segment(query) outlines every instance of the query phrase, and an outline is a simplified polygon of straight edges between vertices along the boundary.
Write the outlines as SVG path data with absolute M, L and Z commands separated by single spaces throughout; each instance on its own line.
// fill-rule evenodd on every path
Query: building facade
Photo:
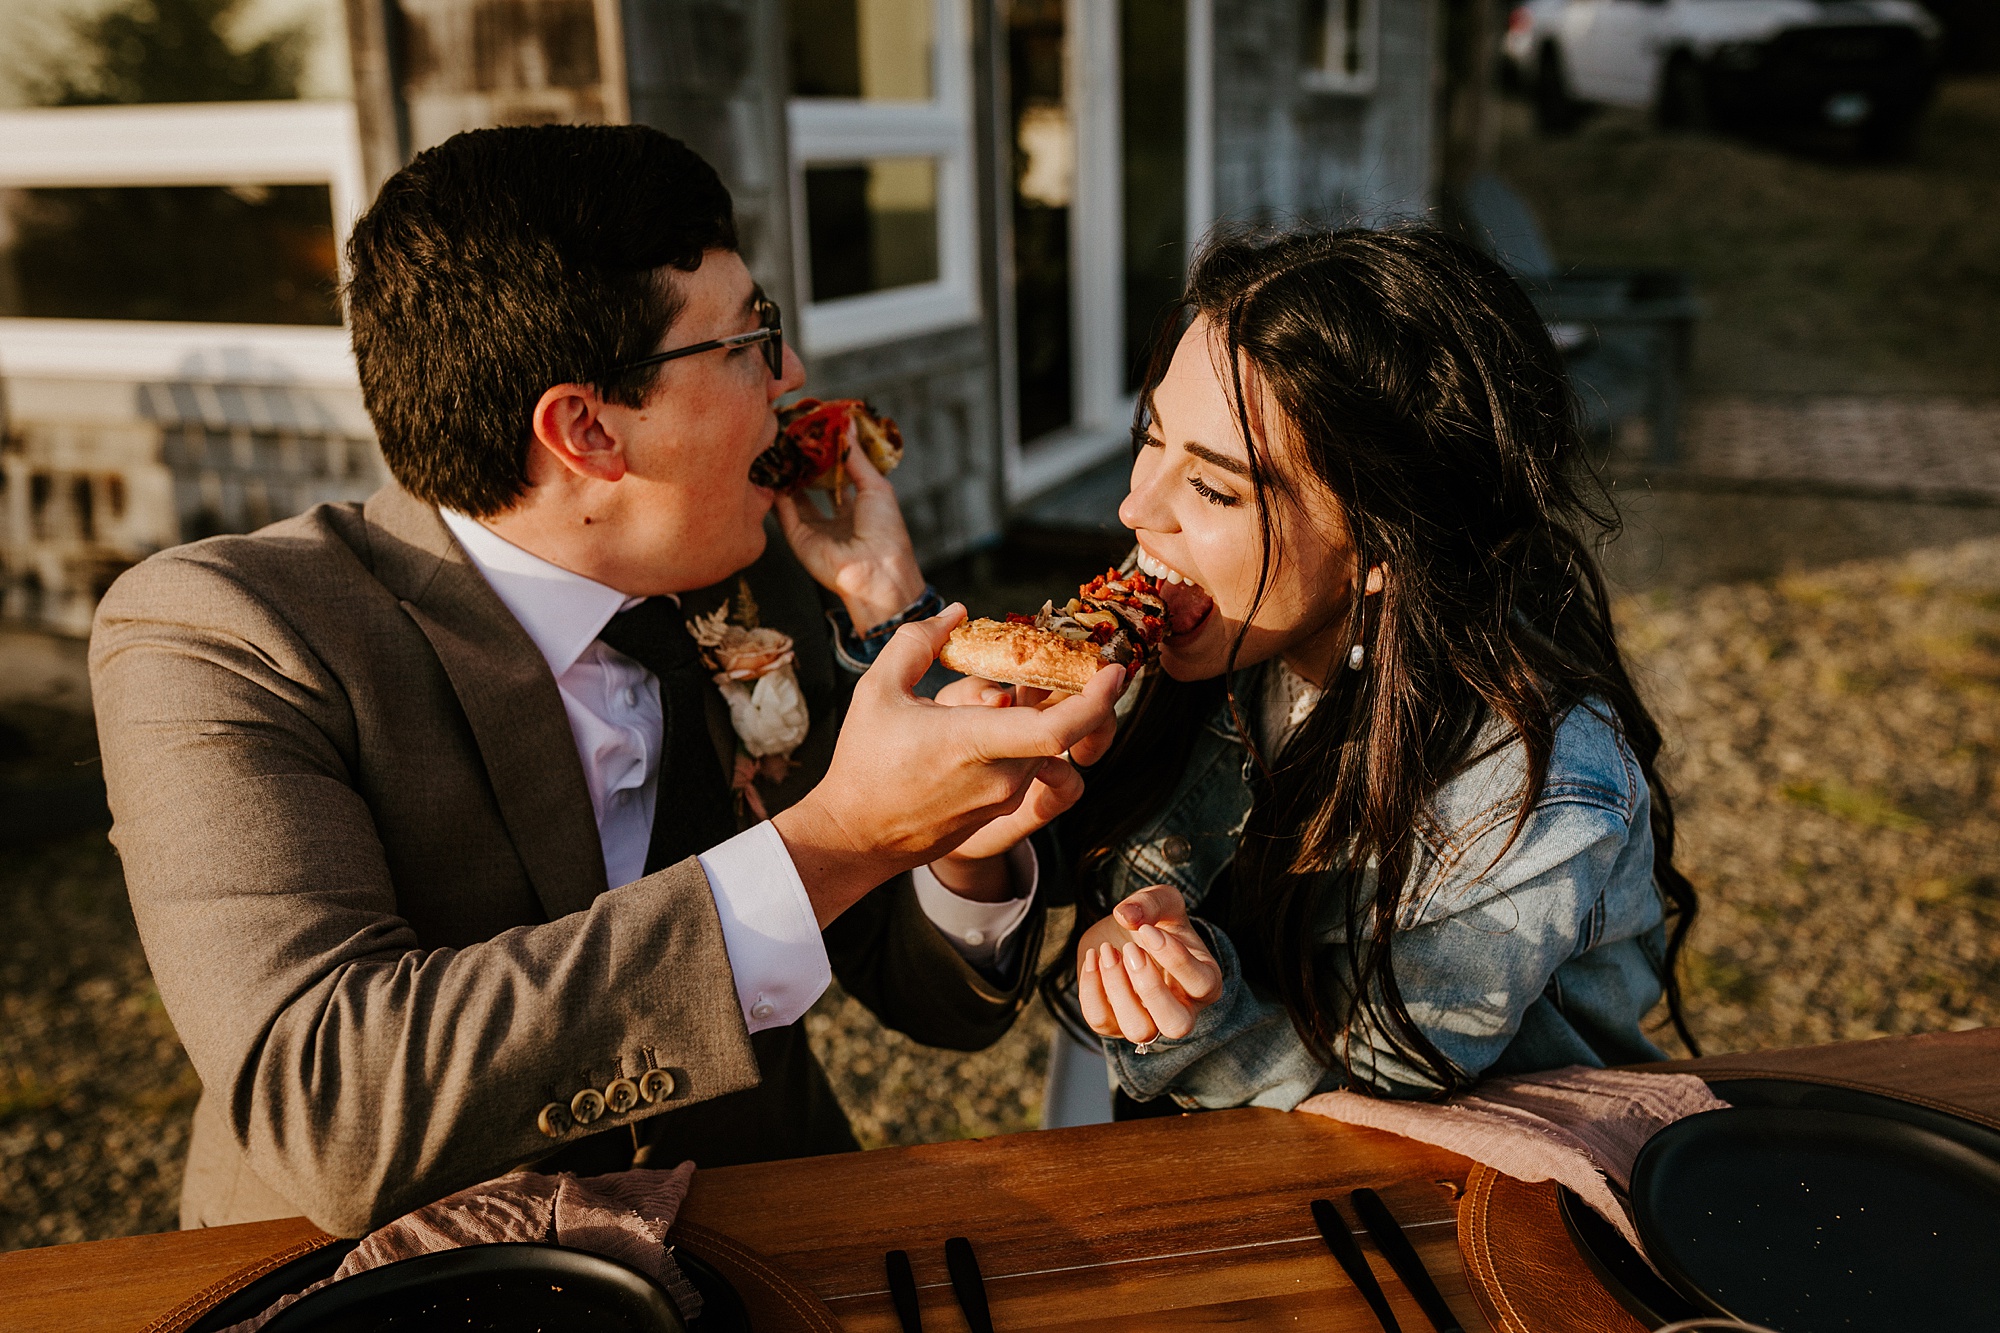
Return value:
M 1011 513 L 1125 449 L 1140 364 L 1200 236 L 1217 220 L 1378 222 L 1427 210 L 1437 178 L 1441 0 L 346 0 L 340 16 L 352 64 L 351 97 L 314 102 L 0 110 L 0 193 L 85 185 L 323 185 L 335 244 L 377 184 L 414 152 L 478 124 L 636 120 L 684 137 L 718 167 L 735 195 L 746 260 L 783 308 L 817 396 L 864 396 L 901 423 L 910 448 L 894 480 L 924 559 L 947 558 L 994 539 Z M 0 615 L 83 633 L 96 597 L 120 568 L 163 546 L 218 531 L 244 530 L 324 499 L 361 497 L 383 477 L 338 326 L 0 317 Z

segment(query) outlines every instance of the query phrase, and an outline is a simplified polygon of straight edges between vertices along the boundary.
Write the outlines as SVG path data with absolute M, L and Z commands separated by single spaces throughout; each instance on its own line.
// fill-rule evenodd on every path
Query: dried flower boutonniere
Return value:
M 739 579 L 738 596 L 729 602 L 707 615 L 690 618 L 688 626 L 727 704 L 738 743 L 732 786 L 739 798 L 759 820 L 769 817 L 755 783 L 760 779 L 775 785 L 791 772 L 791 755 L 810 730 L 807 708 L 796 677 L 794 642 L 788 634 L 760 626 L 757 606 L 746 581 Z

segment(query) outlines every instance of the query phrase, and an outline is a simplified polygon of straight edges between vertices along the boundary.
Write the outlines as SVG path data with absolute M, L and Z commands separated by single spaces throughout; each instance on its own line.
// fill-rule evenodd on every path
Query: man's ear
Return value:
M 585 479 L 614 482 L 625 476 L 628 464 L 621 442 L 606 419 L 604 400 L 593 387 L 576 384 L 560 384 L 547 389 L 533 409 L 531 425 L 537 445 L 568 472 Z

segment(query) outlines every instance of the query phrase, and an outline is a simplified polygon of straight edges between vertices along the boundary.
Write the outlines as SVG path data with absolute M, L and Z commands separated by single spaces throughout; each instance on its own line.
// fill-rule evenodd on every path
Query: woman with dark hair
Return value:
M 1256 1104 L 1285 1108 L 1336 1085 L 1396 1097 L 1440 1097 L 1485 1076 L 1658 1058 L 1640 1023 L 1663 996 L 1685 1042 L 1673 967 L 1695 909 L 1694 889 L 1673 864 L 1672 807 L 1655 771 L 1661 740 L 1623 665 L 1590 542 L 1615 520 L 1586 497 L 1587 471 L 1560 360 L 1530 302 L 1502 268 L 1444 232 L 1417 228 L 1222 234 L 1200 253 L 1184 303 L 1184 330 L 1157 350 L 1138 416 L 1131 490 L 1119 513 L 1138 538 L 1138 565 L 1163 579 L 1173 625 L 1159 666 L 1129 692 L 1117 742 L 1053 832 L 1079 910 L 1071 951 L 1043 985 L 1056 1010 L 1100 1035 L 1125 1098 L 1169 1109 Z M 981 872 L 966 856 L 934 867 L 946 881 Z

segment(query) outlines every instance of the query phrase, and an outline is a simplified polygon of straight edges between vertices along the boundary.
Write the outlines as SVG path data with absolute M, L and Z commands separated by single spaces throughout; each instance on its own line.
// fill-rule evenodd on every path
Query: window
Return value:
M 1366 95 L 1376 88 L 1379 45 L 1378 0 L 1307 0 L 1306 29 L 1310 49 L 1304 83 L 1311 90 Z
M 804 171 L 811 292 L 819 302 L 937 282 L 940 276 L 938 247 L 937 164 L 931 157 L 882 158 L 858 164 L 811 166 Z
M 969 60 L 963 0 L 787 0 L 792 79 L 789 119 L 794 167 L 794 227 L 802 285 L 801 341 L 807 350 L 827 354 L 976 321 L 975 228 L 971 174 Z
M 188 186 L 182 185 L 0 190 L 0 267 L 0 316 L 304 325 L 340 325 L 334 238 L 328 188 L 324 185 Z
M 338 0 L 249 0 L 221 14 L 213 6 L 155 5 L 126 0 L 29 0 L 0 7 L 0 50 L 15 58 L 0 69 L 0 315 L 30 319 L 319 327 L 338 339 L 338 245 L 365 200 L 354 113 L 347 91 L 347 52 Z M 26 326 L 10 330 L 9 340 L 34 336 Z

